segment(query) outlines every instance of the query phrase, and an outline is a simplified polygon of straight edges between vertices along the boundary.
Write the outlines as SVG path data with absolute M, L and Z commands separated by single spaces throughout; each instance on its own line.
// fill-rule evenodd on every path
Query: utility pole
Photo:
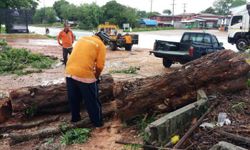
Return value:
M 186 11 L 186 7 L 187 3 L 182 4 L 184 5 L 183 8 L 184 8 L 183 12 L 185 15 Z
M 172 7 L 173 5 L 172 10 L 172 23 L 174 26 L 174 16 L 175 4 L 175 0 L 173 0 L 173 2 Z
M 151 4 L 150 5 L 150 12 L 152 13 L 153 1 L 154 0 L 150 0 Z

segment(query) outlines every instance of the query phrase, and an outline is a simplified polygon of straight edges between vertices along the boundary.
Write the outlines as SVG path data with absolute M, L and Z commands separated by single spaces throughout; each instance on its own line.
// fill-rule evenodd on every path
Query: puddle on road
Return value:
M 56 40 L 48 39 L 6 39 L 7 42 L 16 44 L 20 43 L 21 44 L 28 45 L 32 45 L 47 46 L 58 46 L 58 44 Z

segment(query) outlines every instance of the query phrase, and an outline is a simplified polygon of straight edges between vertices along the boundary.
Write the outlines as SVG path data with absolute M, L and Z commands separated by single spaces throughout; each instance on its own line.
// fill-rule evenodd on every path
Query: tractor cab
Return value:
M 98 27 L 98 31 L 102 31 L 106 33 L 111 39 L 116 40 L 117 39 L 118 31 L 119 30 L 118 26 L 111 24 L 110 24 L 107 22 L 104 23 L 106 24 L 100 24 Z

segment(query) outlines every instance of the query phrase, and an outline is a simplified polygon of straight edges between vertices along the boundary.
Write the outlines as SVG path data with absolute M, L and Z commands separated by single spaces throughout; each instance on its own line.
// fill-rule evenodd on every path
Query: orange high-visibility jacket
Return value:
M 132 37 L 130 35 L 126 35 L 124 36 L 125 40 L 125 43 L 128 44 L 132 44 Z
M 106 48 L 104 44 L 98 36 L 93 36 L 89 37 L 84 37 L 80 38 L 74 46 L 73 50 L 67 62 L 66 67 L 66 74 L 69 75 L 75 76 L 80 78 L 93 79 L 98 78 L 101 73 L 104 67 L 105 61 L 106 52 Z
M 64 48 L 68 48 L 72 47 L 72 45 L 74 41 L 74 36 L 72 31 L 70 29 L 67 34 L 63 29 L 59 34 L 57 38 L 59 45 L 60 43 L 60 39 L 62 42 L 63 49 Z

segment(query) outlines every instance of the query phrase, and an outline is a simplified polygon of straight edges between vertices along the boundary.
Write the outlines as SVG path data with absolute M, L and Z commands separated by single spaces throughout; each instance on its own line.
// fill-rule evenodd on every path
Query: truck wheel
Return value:
M 163 66 L 167 68 L 171 68 L 169 67 L 171 66 L 173 62 L 172 61 L 165 58 L 163 58 Z
M 126 52 L 127 51 L 131 51 L 132 47 L 132 44 L 126 44 L 125 47 Z
M 117 49 L 117 45 L 116 42 L 110 42 L 109 45 L 111 50 L 113 50 L 113 51 Z
M 243 39 L 239 39 L 236 43 L 236 46 L 239 51 L 243 52 L 247 49 L 248 45 L 248 44 L 247 40 Z

